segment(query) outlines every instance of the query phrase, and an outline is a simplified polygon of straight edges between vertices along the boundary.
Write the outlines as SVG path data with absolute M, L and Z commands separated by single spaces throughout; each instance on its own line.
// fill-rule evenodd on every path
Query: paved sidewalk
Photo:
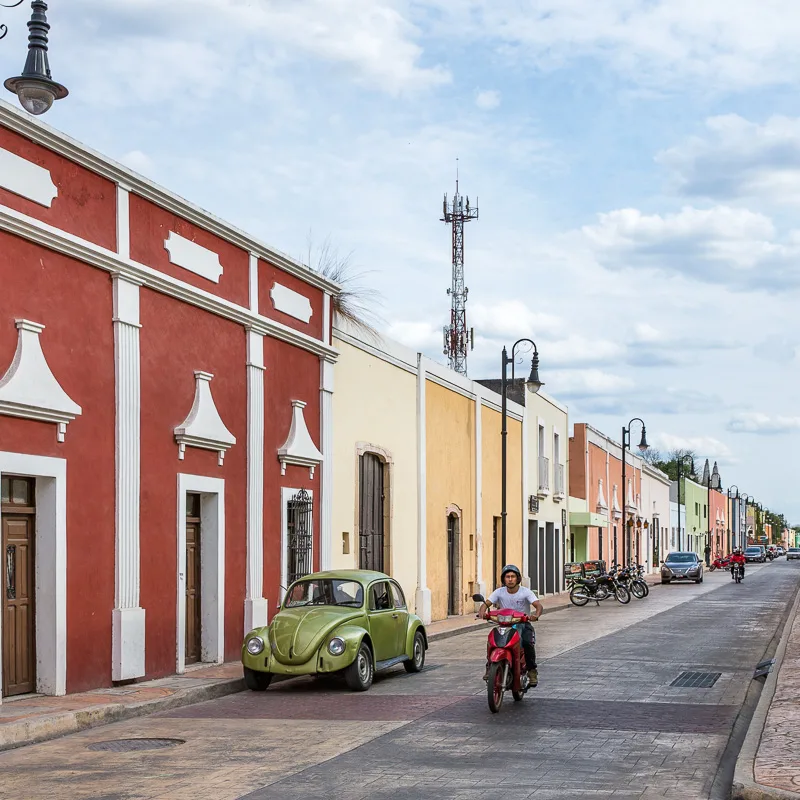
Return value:
M 192 668 L 182 675 L 57 697 L 36 695 L 15 699 L 6 698 L 0 706 L 0 751 L 21 747 L 94 727 L 206 701 L 243 691 L 244 685 L 241 663 L 237 661 L 224 664 Z M 441 640 L 472 631 L 486 625 L 473 612 L 431 623 L 427 628 L 430 641 Z M 542 598 L 545 614 L 570 606 L 567 592 Z M 647 576 L 650 583 L 657 582 L 657 576 Z
M 800 593 L 788 617 L 782 637 L 775 654 L 777 668 L 767 678 L 737 763 L 732 797 L 736 800 L 800 800 Z

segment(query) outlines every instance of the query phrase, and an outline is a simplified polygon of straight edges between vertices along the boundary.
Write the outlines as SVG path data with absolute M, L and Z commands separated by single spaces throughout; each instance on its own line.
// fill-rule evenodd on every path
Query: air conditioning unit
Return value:
M 535 514 L 539 512 L 539 499 L 533 495 L 529 495 L 529 512 Z

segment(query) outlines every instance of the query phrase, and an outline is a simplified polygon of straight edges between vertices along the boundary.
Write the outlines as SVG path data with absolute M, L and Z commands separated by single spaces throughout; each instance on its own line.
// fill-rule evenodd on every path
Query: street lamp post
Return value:
M 681 517 L 680 509 L 681 505 L 680 500 L 680 489 L 681 467 L 686 458 L 692 457 L 688 453 L 676 458 L 677 468 L 677 504 L 678 526 L 678 550 L 683 551 L 682 543 L 683 544 L 682 540 Z
M 18 96 L 20 103 L 25 110 L 34 115 L 40 115 L 49 110 L 55 100 L 65 98 L 68 94 L 67 88 L 52 80 L 48 57 L 48 32 L 50 28 L 46 17 L 47 3 L 42 0 L 31 0 L 32 16 L 28 23 L 29 35 L 28 55 L 21 75 L 6 80 L 4 84 L 7 89 Z
M 508 386 L 507 375 L 507 365 L 512 363 L 512 377 L 516 346 L 526 341 L 533 347 L 531 372 L 526 382 L 526 387 L 533 393 L 537 393 L 544 384 L 540 381 L 538 373 L 539 359 L 537 346 L 531 339 L 523 338 L 513 344 L 510 358 L 505 347 L 502 351 L 502 369 L 501 392 L 502 405 L 501 422 L 501 549 L 502 564 L 506 565 L 507 517 L 507 390 Z
M 646 432 L 645 423 L 639 418 L 633 418 L 628 424 L 627 429 L 623 424 L 622 431 L 622 496 L 623 528 L 624 545 L 626 554 L 626 564 L 631 565 L 631 535 L 628 531 L 628 526 L 626 502 L 626 449 L 630 449 L 630 427 L 635 420 L 642 424 L 642 434 L 639 446 L 639 451 L 643 452 L 647 450 L 649 446 L 646 440 Z M 615 550 L 614 555 L 615 563 L 617 560 L 616 539 L 614 545 Z
M 736 518 L 739 512 L 739 489 L 738 485 L 730 485 L 727 491 L 727 495 L 729 503 L 728 513 L 731 530 L 731 539 L 728 544 L 729 544 L 728 550 L 731 551 L 735 548 L 736 537 L 737 531 Z M 736 500 L 736 514 L 731 513 L 733 506 L 731 502 L 732 500 Z M 731 490 L 735 488 L 736 492 L 735 496 L 731 496 Z

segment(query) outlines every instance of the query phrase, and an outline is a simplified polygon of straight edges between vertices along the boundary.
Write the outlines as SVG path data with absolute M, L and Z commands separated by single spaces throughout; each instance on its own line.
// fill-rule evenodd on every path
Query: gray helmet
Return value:
M 504 566 L 501 572 L 500 579 L 501 583 L 505 582 L 504 581 L 505 575 L 509 572 L 515 573 L 518 579 L 518 583 L 522 581 L 522 576 L 520 570 L 514 565 L 510 564 L 505 566 Z

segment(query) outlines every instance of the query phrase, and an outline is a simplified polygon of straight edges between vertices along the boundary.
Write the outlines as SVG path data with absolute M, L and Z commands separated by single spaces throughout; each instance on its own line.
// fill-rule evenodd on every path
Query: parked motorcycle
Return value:
M 570 602 L 579 607 L 586 605 L 590 600 L 594 600 L 598 606 L 600 601 L 613 597 L 623 604 L 629 603 L 631 598 L 627 587 L 612 574 L 604 574 L 596 577 L 578 578 L 573 578 L 573 585 L 569 595 Z
M 493 713 L 498 713 L 502 705 L 505 692 L 510 690 L 515 701 L 521 701 L 529 687 L 529 682 L 521 636 L 518 625 L 530 621 L 528 616 L 520 612 L 509 609 L 499 609 L 487 611 L 487 620 L 494 626 L 489 633 L 487 645 L 487 659 L 489 663 L 487 682 L 487 696 L 489 708 Z M 476 602 L 485 602 L 484 597 L 475 593 L 471 598 Z
M 709 571 L 712 572 L 718 569 L 727 570 L 730 566 L 731 557 L 732 556 L 728 555 L 724 557 L 718 557 L 711 563 L 709 567 Z
M 626 587 L 631 595 L 641 600 L 649 594 L 649 587 L 644 578 L 644 566 L 640 565 L 624 567 L 614 564 L 612 568 L 612 573 L 615 579 Z

